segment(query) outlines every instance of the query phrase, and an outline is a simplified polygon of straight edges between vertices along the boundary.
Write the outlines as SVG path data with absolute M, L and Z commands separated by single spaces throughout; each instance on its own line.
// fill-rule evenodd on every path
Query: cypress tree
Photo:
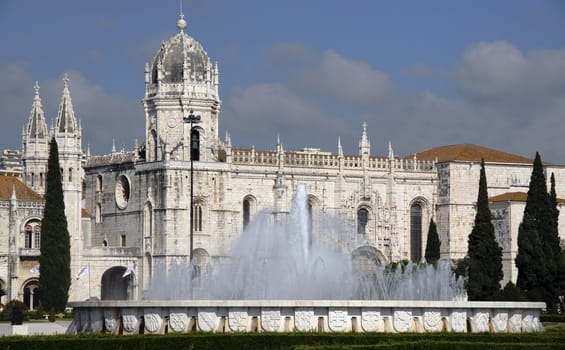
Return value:
M 534 220 L 528 212 L 525 212 L 522 222 L 519 227 L 517 242 L 518 244 L 518 253 L 515 261 L 518 269 L 517 287 L 524 291 L 530 300 L 535 301 L 544 301 L 544 296 L 543 279 L 547 272 L 542 242 L 536 228 Z
M 548 194 L 545 174 L 540 155 L 536 152 L 528 193 L 524 217 L 528 214 L 531 218 L 536 229 L 537 234 L 542 247 L 541 255 L 538 262 L 532 259 L 532 263 L 537 263 L 544 267 L 536 270 L 539 275 L 535 279 L 539 285 L 529 287 L 534 288 L 539 291 L 534 294 L 538 300 L 541 294 L 547 305 L 547 309 L 551 312 L 555 312 L 558 301 L 558 296 L 562 294 L 565 290 L 565 260 L 559 244 L 560 242 L 558 234 L 558 220 L 557 197 L 555 191 L 555 180 L 553 174 L 551 182 L 551 192 Z M 528 247 L 524 247 L 524 254 L 528 254 Z M 530 270 L 532 269 L 522 265 L 522 269 Z M 519 244 L 519 254 L 522 247 Z
M 50 143 L 47 177 L 47 184 L 44 213 L 42 222 L 41 255 L 39 260 L 40 264 L 39 295 L 41 305 L 44 309 L 59 312 L 64 311 L 68 298 L 68 292 L 71 280 L 70 269 L 70 241 L 67 224 L 60 168 L 57 142 L 53 136 Z
M 485 172 L 484 159 L 482 159 L 481 165 L 478 196 L 477 203 L 477 210 L 472 231 L 468 238 L 468 254 L 469 258 L 467 290 L 469 300 L 494 300 L 501 287 L 500 282 L 503 276 L 502 267 L 502 249 L 495 240 L 494 229 L 492 222 L 492 216 L 488 204 L 488 197 L 486 176 Z
M 429 226 L 426 247 L 425 254 L 425 258 L 428 263 L 435 264 L 440 258 L 440 241 L 438 236 L 437 229 L 436 225 L 433 219 L 432 219 Z

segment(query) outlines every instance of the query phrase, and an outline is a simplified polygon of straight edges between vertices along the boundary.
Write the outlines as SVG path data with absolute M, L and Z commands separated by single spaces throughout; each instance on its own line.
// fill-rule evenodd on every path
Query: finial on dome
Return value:
M 180 12 L 179 19 L 177 22 L 177 26 L 181 32 L 184 32 L 184 30 L 187 26 L 187 23 L 185 19 L 184 21 L 184 16 L 182 8 L 182 0 L 180 0 Z

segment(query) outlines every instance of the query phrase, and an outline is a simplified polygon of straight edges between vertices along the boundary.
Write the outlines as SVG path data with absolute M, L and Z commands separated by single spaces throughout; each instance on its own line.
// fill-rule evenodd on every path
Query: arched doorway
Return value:
M 105 271 L 101 280 L 101 300 L 125 300 L 132 299 L 133 293 L 133 288 L 134 272 L 124 277 L 123 276 L 126 271 L 126 267 L 120 266 L 115 266 Z
M 23 302 L 27 306 L 29 310 L 34 310 L 39 304 L 39 298 L 38 279 L 33 279 L 24 283 L 23 290 Z

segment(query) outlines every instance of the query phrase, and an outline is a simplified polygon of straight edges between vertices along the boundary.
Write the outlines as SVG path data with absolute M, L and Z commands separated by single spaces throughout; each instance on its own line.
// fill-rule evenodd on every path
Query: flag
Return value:
M 77 280 L 84 276 L 88 275 L 89 273 L 89 264 L 82 266 L 77 276 Z
M 122 276 L 124 278 L 128 276 L 134 272 L 133 267 L 132 263 L 128 264 L 128 266 L 126 270 Z
M 38 264 L 36 265 L 30 269 L 30 272 L 33 273 L 39 273 L 40 271 L 40 264 Z

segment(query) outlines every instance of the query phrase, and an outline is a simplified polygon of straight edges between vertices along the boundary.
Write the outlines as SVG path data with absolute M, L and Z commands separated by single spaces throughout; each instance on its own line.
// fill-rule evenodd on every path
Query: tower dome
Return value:
M 160 78 L 162 83 L 179 83 L 187 79 L 194 82 L 203 82 L 210 78 L 209 74 L 211 67 L 210 59 L 201 44 L 193 38 L 185 33 L 186 23 L 181 13 L 181 17 L 176 24 L 181 31 L 168 40 L 163 42 L 153 61 L 151 73 L 151 82 L 156 83 Z M 190 75 L 187 77 L 183 76 L 186 74 Z

